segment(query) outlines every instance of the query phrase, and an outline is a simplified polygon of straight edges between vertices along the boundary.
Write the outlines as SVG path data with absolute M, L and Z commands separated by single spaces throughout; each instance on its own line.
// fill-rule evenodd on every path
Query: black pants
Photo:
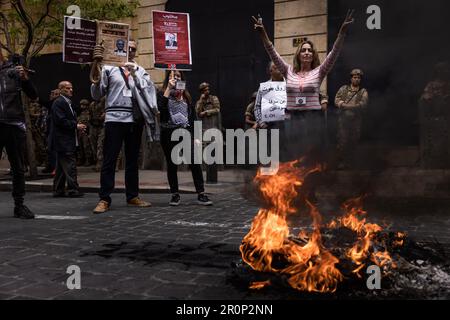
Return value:
M 139 183 L 138 160 L 142 134 L 143 130 L 143 124 L 112 122 L 105 123 L 105 135 L 103 149 L 103 159 L 100 182 L 101 184 L 99 195 L 100 199 L 111 203 L 111 194 L 114 190 L 115 182 L 115 170 L 118 157 L 123 143 L 125 150 L 125 176 L 126 198 L 128 201 L 138 196 L 139 192 Z
M 48 164 L 48 168 L 52 170 L 56 169 L 56 159 L 57 155 L 55 151 L 51 147 L 51 137 L 48 131 L 46 140 L 47 144 L 47 150 Z
M 179 191 L 177 172 L 177 166 L 172 160 L 171 155 L 172 149 L 180 142 L 176 141 L 171 141 L 171 136 L 174 129 L 167 129 L 165 128 L 161 130 L 161 144 L 163 151 L 165 155 L 167 166 L 167 175 L 171 193 L 178 193 Z M 191 164 L 189 165 L 193 178 L 194 183 L 197 193 L 204 192 L 204 181 L 203 176 L 202 169 L 200 164 L 194 164 L 193 160 L 194 150 L 193 145 L 193 141 L 191 141 Z
M 25 159 L 26 133 L 17 126 L 4 124 L 0 123 L 0 155 L 5 147 L 12 171 L 13 185 L 13 190 L 12 194 L 16 206 L 19 206 L 23 204 L 25 192 Z
M 321 163 L 323 160 L 324 133 L 325 133 L 323 112 L 319 110 L 315 110 L 313 111 L 302 111 L 290 112 L 290 119 L 280 123 L 280 140 L 281 144 L 280 149 L 280 157 L 282 162 L 297 160 L 306 156 L 305 160 L 308 165 L 313 165 L 317 163 Z
M 76 153 L 77 152 L 68 152 L 66 153 L 58 152 L 56 156 L 56 175 L 55 173 L 53 188 L 55 193 L 61 194 L 65 192 L 65 186 L 67 181 L 67 190 L 70 194 L 72 192 L 76 192 L 80 189 L 77 180 Z

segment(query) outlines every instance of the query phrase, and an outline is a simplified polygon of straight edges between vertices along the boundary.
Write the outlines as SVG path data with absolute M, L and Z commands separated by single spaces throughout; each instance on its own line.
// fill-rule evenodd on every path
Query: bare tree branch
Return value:
M 64 22 L 57 18 L 56 18 L 49 14 L 48 17 L 58 22 L 59 24 L 64 25 Z
M 52 37 L 49 35 L 48 34 L 32 52 L 30 58 L 35 57 L 45 46 L 50 39 Z
M 45 18 L 49 16 L 50 8 L 51 4 L 53 0 L 48 0 L 46 6 L 46 10 L 45 12 L 38 21 L 35 26 L 36 30 L 38 28 L 45 19 Z
M 14 8 L 21 18 L 27 30 L 27 39 L 25 45 L 22 50 L 22 54 L 27 61 L 28 52 L 32 44 L 33 38 L 33 24 L 25 10 L 23 0 L 17 0 L 15 1 L 11 1 L 12 4 Z
M 0 48 L 2 48 L 6 50 L 9 54 L 12 54 L 12 50 L 6 46 L 0 41 Z

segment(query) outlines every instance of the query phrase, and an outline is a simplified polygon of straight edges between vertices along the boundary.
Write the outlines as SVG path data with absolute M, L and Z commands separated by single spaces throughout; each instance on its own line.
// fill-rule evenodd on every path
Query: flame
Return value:
M 240 248 L 243 260 L 255 270 L 266 272 L 280 272 L 289 276 L 288 282 L 294 289 L 319 292 L 334 292 L 343 277 L 335 265 L 340 261 L 324 248 L 320 231 L 321 217 L 316 207 L 308 202 L 310 213 L 313 219 L 314 232 L 309 237 L 304 230 L 300 235 L 300 239 L 308 239 L 307 243 L 303 245 L 289 239 L 290 230 L 286 220 L 288 214 L 297 213 L 293 203 L 298 194 L 296 188 L 302 186 L 307 175 L 320 170 L 318 166 L 311 169 L 296 166 L 300 161 L 295 161 L 280 165 L 277 176 L 262 176 L 259 172 L 255 178 L 255 182 L 259 183 L 261 192 L 269 207 L 268 209 L 260 209 L 252 224 L 251 230 L 244 238 Z M 274 257 L 283 257 L 285 261 L 279 266 L 274 266 Z
M 372 261 L 381 267 L 389 263 L 394 267 L 391 256 L 387 251 L 381 252 L 371 253 L 375 241 L 374 239 L 377 233 L 381 232 L 383 228 L 377 224 L 367 223 L 364 216 L 368 213 L 363 209 L 362 204 L 364 196 L 346 201 L 342 206 L 343 211 L 345 212 L 344 216 L 335 220 L 327 225 L 331 228 L 346 227 L 356 232 L 358 236 L 358 239 L 352 248 L 348 249 L 347 255 L 354 263 L 356 267 L 352 272 L 361 278 L 360 272 L 365 265 L 364 260 L 365 262 L 370 255 Z
M 404 245 L 404 242 L 407 236 L 406 233 L 398 232 L 397 232 L 395 236 L 395 238 L 392 243 L 393 247 L 400 247 Z
M 252 284 L 248 287 L 251 289 L 260 290 L 258 289 L 263 289 L 265 287 L 270 285 L 271 284 L 270 280 L 266 280 L 268 281 L 255 282 L 251 283 Z
M 396 268 L 396 264 L 393 261 L 390 254 L 387 250 L 383 251 L 380 251 L 372 253 L 372 255 L 371 260 L 375 263 L 380 267 L 383 267 L 389 264 L 391 267 Z
M 252 223 L 250 231 L 244 238 L 240 249 L 243 261 L 256 271 L 280 273 L 287 276 L 289 285 L 293 288 L 301 291 L 314 292 L 335 292 L 339 283 L 345 278 L 336 266 L 340 261 L 323 244 L 321 230 L 322 218 L 318 210 L 313 204 L 306 200 L 312 220 L 313 231 L 309 233 L 302 229 L 297 238 L 291 235 L 287 220 L 288 216 L 297 213 L 294 203 L 306 177 L 313 172 L 321 171 L 319 166 L 311 168 L 302 167 L 300 160 L 280 165 L 277 175 L 268 176 L 262 175 L 260 170 L 253 181 L 258 184 L 267 206 L 259 210 Z M 363 196 L 345 202 L 342 206 L 344 212 L 343 216 L 332 221 L 325 226 L 334 229 L 343 227 L 355 231 L 357 239 L 353 246 L 345 250 L 347 256 L 355 265 L 353 273 L 360 277 L 360 272 L 369 260 L 382 267 L 388 266 L 395 267 L 389 252 L 379 250 L 377 234 L 383 230 L 378 224 L 367 223 L 365 216 L 367 212 L 363 210 L 362 204 Z M 270 285 L 270 281 L 255 282 L 250 285 L 250 289 L 260 289 Z M 404 237 L 399 234 L 396 240 L 403 241 Z

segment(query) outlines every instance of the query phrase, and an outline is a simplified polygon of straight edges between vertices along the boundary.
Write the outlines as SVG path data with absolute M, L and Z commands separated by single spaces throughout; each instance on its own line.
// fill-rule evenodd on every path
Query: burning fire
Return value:
M 321 227 L 323 227 L 322 218 L 317 208 L 310 202 L 306 200 L 312 220 L 313 231 L 308 235 L 303 229 L 296 238 L 291 235 L 287 220 L 288 216 L 298 212 L 293 203 L 298 195 L 298 188 L 302 188 L 305 178 L 311 173 L 320 171 L 319 166 L 312 168 L 299 167 L 300 161 L 294 161 L 280 165 L 277 175 L 269 176 L 258 173 L 254 180 L 259 186 L 261 192 L 267 204 L 266 208 L 261 208 L 253 221 L 250 231 L 244 238 L 240 249 L 243 261 L 256 271 L 278 273 L 287 276 L 287 281 L 292 288 L 302 291 L 313 292 L 335 292 L 339 283 L 344 280 L 344 276 L 337 267 L 340 261 L 334 254 L 323 245 Z M 357 240 L 353 247 L 346 250 L 346 257 L 352 261 L 355 266 L 353 273 L 361 278 L 360 272 L 369 260 L 381 267 L 396 267 L 387 249 L 383 251 L 375 249 L 374 243 L 378 243 L 377 235 L 382 229 L 379 225 L 366 222 L 366 213 L 362 208 L 362 197 L 348 201 L 343 204 L 344 215 L 326 225 L 330 229 L 347 228 L 357 233 Z M 252 283 L 250 288 L 259 289 L 270 285 L 270 281 Z M 404 236 L 397 234 L 397 240 L 400 246 L 403 242 Z

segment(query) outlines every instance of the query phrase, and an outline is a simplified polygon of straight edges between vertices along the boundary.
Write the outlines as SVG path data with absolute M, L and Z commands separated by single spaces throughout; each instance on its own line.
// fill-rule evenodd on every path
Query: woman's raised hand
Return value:
M 353 15 L 354 11 L 352 8 L 350 11 L 350 8 L 347 12 L 346 18 L 345 19 L 341 27 L 340 32 L 341 33 L 346 33 L 348 29 L 348 28 L 352 23 L 353 25 L 354 20 Z
M 254 28 L 259 34 L 264 44 L 267 46 L 270 44 L 270 41 L 268 37 L 267 33 L 263 24 L 262 18 L 259 13 L 257 18 L 253 16 L 252 15 L 252 19 L 254 23 Z
M 171 71 L 168 83 L 168 88 L 171 89 L 175 88 L 177 80 L 175 78 L 174 73 L 175 72 Z
M 257 18 L 254 16 L 252 16 L 252 19 L 254 23 L 254 29 L 259 32 L 261 32 L 265 31 L 265 29 L 260 14 L 258 14 L 258 18 Z

